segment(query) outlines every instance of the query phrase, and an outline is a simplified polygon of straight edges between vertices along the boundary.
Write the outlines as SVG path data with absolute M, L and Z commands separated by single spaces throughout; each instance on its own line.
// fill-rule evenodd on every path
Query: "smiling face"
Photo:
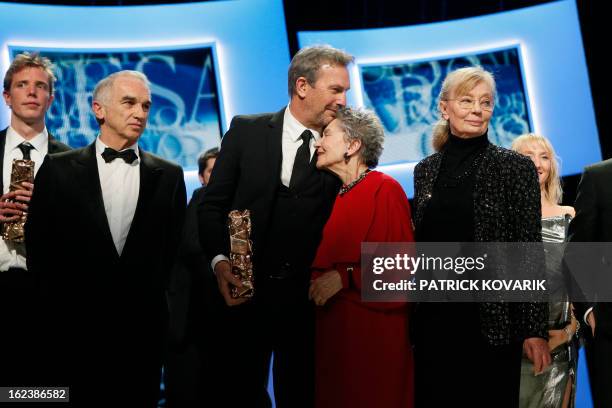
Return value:
M 18 121 L 31 126 L 38 123 L 44 123 L 45 115 L 53 100 L 53 96 L 50 91 L 49 76 L 42 68 L 34 67 L 27 67 L 14 74 L 9 90 L 2 92 L 6 103 L 11 109 L 11 122 L 12 126 L 16 126 Z
M 317 148 L 317 159 L 316 166 L 320 169 L 331 169 L 340 166 L 344 163 L 344 153 L 347 152 L 348 146 L 346 139 L 345 133 L 338 119 L 333 119 L 325 129 L 320 140 L 315 145 Z
M 101 138 L 108 140 L 121 140 L 125 146 L 134 145 L 145 129 L 151 105 L 151 97 L 149 89 L 143 81 L 135 77 L 126 75 L 117 77 L 112 84 L 107 96 L 100 101 L 94 101 L 93 108 L 96 117 L 101 124 L 100 128 Z
M 440 101 L 440 109 L 442 113 L 442 117 L 448 121 L 450 126 L 451 131 L 455 136 L 466 138 L 475 137 L 483 135 L 487 130 L 489 122 L 493 113 L 493 91 L 490 85 L 484 81 L 481 81 L 465 95 L 457 95 L 452 90 L 449 99 Z
M 321 129 L 329 124 L 335 118 L 338 107 L 346 105 L 346 93 L 350 87 L 350 81 L 347 67 L 325 64 L 318 69 L 317 78 L 314 84 L 309 84 L 303 77 L 301 83 L 298 79 L 298 92 L 304 105 L 304 110 L 307 117 L 305 120 L 309 123 L 303 123 L 308 127 L 315 129 Z
M 530 158 L 534 162 L 538 175 L 539 182 L 541 189 L 545 186 L 550 176 L 552 163 L 551 153 L 540 143 L 534 142 L 525 142 L 516 150 L 520 153 Z

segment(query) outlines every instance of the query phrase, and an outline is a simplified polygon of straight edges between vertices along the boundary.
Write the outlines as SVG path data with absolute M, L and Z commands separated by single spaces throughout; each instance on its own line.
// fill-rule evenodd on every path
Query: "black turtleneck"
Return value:
M 451 134 L 442 151 L 443 157 L 439 173 L 433 189 L 432 196 L 426 207 L 417 240 L 425 242 L 472 242 L 474 238 L 474 190 L 476 175 L 484 151 L 489 144 L 486 132 L 481 136 L 470 138 L 461 138 Z

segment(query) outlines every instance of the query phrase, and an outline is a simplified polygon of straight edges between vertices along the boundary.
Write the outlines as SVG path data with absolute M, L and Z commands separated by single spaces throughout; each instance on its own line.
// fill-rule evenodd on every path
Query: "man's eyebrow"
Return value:
M 121 101 L 135 101 L 136 99 L 136 97 L 128 95 L 121 97 Z

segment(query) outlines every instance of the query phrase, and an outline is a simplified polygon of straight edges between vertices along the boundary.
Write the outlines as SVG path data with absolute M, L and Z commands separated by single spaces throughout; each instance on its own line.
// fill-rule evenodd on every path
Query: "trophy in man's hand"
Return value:
M 34 161 L 30 160 L 29 157 L 26 159 L 17 159 L 13 160 L 10 182 L 9 192 L 25 189 L 22 184 L 24 182 L 34 183 Z M 27 218 L 27 212 L 24 212 L 17 220 L 3 223 L 2 226 L 2 238 L 5 240 L 19 243 L 24 241 L 24 228 Z M 17 201 L 12 198 L 7 201 Z
M 254 294 L 254 280 L 252 258 L 252 243 L 250 239 L 251 231 L 251 220 L 249 210 L 238 211 L 233 209 L 228 215 L 228 223 L 230 239 L 230 261 L 232 274 L 241 281 L 243 287 L 232 287 L 231 294 L 232 298 L 252 298 Z

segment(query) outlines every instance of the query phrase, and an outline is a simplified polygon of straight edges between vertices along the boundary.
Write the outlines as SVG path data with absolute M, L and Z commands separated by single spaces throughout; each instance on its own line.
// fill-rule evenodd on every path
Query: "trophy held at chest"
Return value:
M 21 183 L 25 182 L 34 183 L 34 161 L 30 160 L 29 156 L 25 159 L 20 160 L 18 159 L 13 160 L 12 168 L 11 172 L 9 192 L 24 189 Z M 2 223 L 2 237 L 4 240 L 19 243 L 24 242 L 24 228 L 27 218 L 27 212 L 25 212 L 15 221 Z M 10 201 L 16 201 L 11 199 Z
M 252 241 L 250 240 L 251 230 L 251 220 L 249 210 L 238 211 L 233 209 L 228 215 L 228 223 L 230 238 L 230 261 L 232 274 L 241 281 L 243 287 L 232 287 L 231 294 L 232 298 L 252 298 L 254 294 L 254 280 L 252 258 Z

